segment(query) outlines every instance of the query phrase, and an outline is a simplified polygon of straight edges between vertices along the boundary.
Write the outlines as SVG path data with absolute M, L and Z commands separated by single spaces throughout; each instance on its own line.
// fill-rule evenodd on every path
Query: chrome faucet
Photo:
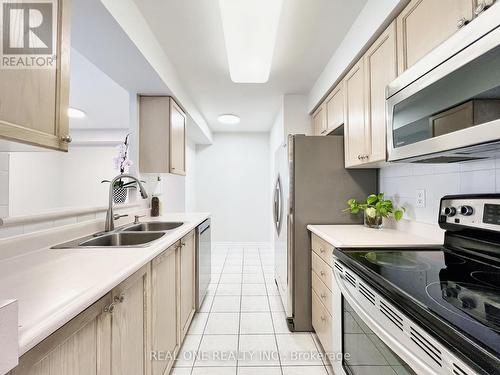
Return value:
M 110 183 L 108 208 L 105 221 L 105 232 L 109 232 L 114 230 L 114 221 L 122 216 L 117 215 L 117 218 L 113 213 L 113 188 L 116 181 L 125 178 L 131 179 L 136 181 L 139 187 L 141 196 L 143 199 L 147 199 L 148 195 L 144 187 L 138 178 L 132 175 L 126 174 L 122 174 L 115 177 Z

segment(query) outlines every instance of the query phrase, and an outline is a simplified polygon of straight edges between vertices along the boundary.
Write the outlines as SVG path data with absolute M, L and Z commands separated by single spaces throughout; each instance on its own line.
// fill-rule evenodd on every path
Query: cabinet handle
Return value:
M 321 316 L 321 319 L 324 323 L 326 320 L 327 319 L 323 316 Z
M 458 20 L 457 24 L 457 28 L 459 29 L 467 25 L 470 21 L 471 20 L 468 20 L 464 17 L 462 17 L 462 18 Z
M 125 296 L 126 295 L 122 294 L 119 296 L 115 296 L 114 298 L 114 302 L 117 303 L 123 303 L 125 300 Z
M 66 136 L 61 136 L 60 140 L 65 143 L 71 143 L 72 141 L 72 137 L 69 135 L 64 135 Z
M 487 9 L 486 3 L 483 1 L 480 1 L 474 11 L 474 14 L 477 16 L 483 12 Z
M 361 157 L 363 156 L 359 155 L 357 156 L 358 160 L 361 160 L 363 158 Z
M 114 310 L 115 306 L 115 303 L 111 303 L 110 305 L 104 307 L 104 312 L 112 314 Z
M 325 253 L 325 250 L 322 248 L 320 248 L 320 253 Z
M 186 243 L 181 243 L 181 247 L 187 246 L 186 245 Z
M 326 298 L 326 294 L 324 293 L 323 292 L 320 296 L 321 298 L 325 300 Z
M 326 276 L 325 272 L 324 271 L 320 271 L 320 275 L 323 277 Z

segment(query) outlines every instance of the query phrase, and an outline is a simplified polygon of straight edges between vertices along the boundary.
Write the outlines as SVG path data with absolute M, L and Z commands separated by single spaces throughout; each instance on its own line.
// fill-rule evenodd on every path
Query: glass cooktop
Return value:
M 343 251 L 344 255 L 376 274 L 391 284 L 412 300 L 439 317 L 450 323 L 496 356 L 500 356 L 500 266 L 482 258 L 471 258 L 444 248 L 440 250 L 392 251 Z

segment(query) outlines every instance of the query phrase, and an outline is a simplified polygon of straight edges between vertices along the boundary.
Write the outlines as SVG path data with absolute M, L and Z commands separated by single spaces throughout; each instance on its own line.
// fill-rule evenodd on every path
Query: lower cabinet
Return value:
M 21 357 L 18 365 L 9 375 L 162 375 L 169 373 L 193 317 L 195 308 L 195 235 L 192 231 L 119 285 L 94 304 Z
M 312 258 L 311 282 L 312 288 L 311 294 L 312 298 L 312 324 L 325 353 L 329 354 L 333 353 L 332 339 L 333 337 L 332 312 L 332 279 L 333 247 L 314 234 L 312 236 L 312 250 L 311 254 Z
M 187 333 L 193 316 L 195 311 L 195 233 L 193 231 L 181 240 L 180 263 L 180 308 L 181 330 L 181 338 L 183 339 Z
M 180 322 L 179 315 L 179 283 L 178 260 L 179 256 L 177 243 L 152 261 L 151 286 L 151 325 L 152 329 L 151 335 L 152 341 L 150 361 L 153 375 L 161 375 L 168 372 L 173 365 L 174 359 L 177 354 L 181 343 L 179 326 Z

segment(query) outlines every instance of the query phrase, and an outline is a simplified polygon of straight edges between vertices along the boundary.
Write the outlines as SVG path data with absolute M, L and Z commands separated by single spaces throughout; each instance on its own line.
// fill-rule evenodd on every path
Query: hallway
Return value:
M 286 326 L 284 310 L 274 280 L 274 254 L 268 247 L 255 244 L 234 243 L 236 244 L 214 244 L 212 254 L 212 283 L 209 288 L 209 293 L 200 311 L 195 316 L 172 373 L 174 375 L 294 375 L 298 374 L 325 375 L 329 373 L 321 357 L 319 344 L 315 340 L 315 335 L 310 333 L 290 333 Z

